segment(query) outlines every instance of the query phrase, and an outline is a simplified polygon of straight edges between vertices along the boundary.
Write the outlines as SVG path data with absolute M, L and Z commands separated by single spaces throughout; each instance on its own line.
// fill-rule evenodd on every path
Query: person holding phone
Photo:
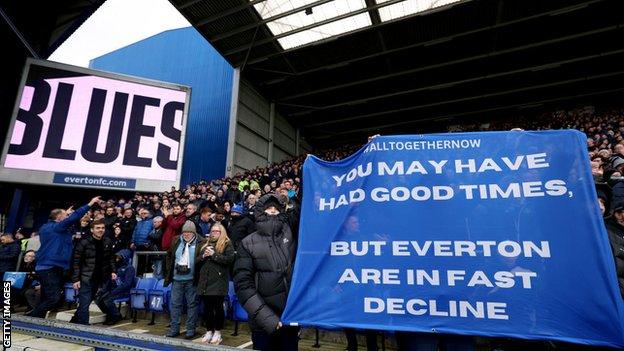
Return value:
M 197 293 L 204 302 L 204 318 L 207 331 L 202 340 L 203 343 L 208 343 L 216 345 L 220 344 L 222 340 L 221 331 L 223 328 L 225 315 L 223 307 L 224 297 L 228 294 L 229 268 L 235 258 L 235 251 L 224 226 L 219 223 L 215 223 L 210 230 L 210 234 L 206 243 L 197 252 L 196 261 L 200 264 L 199 273 L 199 279 L 197 287 Z

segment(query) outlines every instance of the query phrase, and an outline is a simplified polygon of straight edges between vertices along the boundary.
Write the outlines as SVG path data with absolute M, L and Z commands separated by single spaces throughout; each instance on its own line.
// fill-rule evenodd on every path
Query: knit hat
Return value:
M 232 207 L 231 212 L 235 212 L 241 214 L 243 214 L 243 208 L 240 204 L 236 204 Z
M 612 166 L 615 170 L 616 169 L 620 166 L 624 164 L 624 158 L 618 157 L 612 161 Z
M 188 220 L 187 220 L 183 226 L 182 229 L 182 233 L 189 232 L 196 234 L 197 234 L 196 227 L 194 223 L 192 221 Z

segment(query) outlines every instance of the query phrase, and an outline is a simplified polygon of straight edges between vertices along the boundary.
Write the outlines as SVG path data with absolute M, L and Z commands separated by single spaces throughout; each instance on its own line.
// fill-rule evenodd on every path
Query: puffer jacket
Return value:
M 102 267 L 96 267 L 96 239 L 91 235 L 86 238 L 84 238 L 75 246 L 73 257 L 73 261 L 72 282 L 89 281 L 93 278 L 95 270 L 98 270 L 97 274 L 101 274 L 102 279 L 101 283 L 106 283 L 112 272 L 116 272 L 115 261 L 115 257 L 112 251 L 112 243 L 110 239 L 104 236 L 101 240 L 103 245 L 103 252 Z
M 150 215 L 148 218 L 138 221 L 134 229 L 132 238 L 131 242 L 138 246 L 144 246 L 148 244 L 148 234 L 152 231 L 153 227 L 153 221 Z
M 263 330 L 268 333 L 274 332 L 284 310 L 292 276 L 292 272 L 296 251 L 296 241 L 290 229 L 288 218 L 282 213 L 278 216 L 269 216 L 264 213 L 259 213 L 256 217 L 256 231 L 243 239 L 237 250 L 237 258 L 234 268 L 234 280 L 237 297 L 250 316 L 249 322 L 252 331 L 259 331 Z
M 606 221 L 606 226 L 614 258 L 617 276 L 621 295 L 624 299 L 624 227 L 617 222 L 614 217 L 612 217 Z
M 203 257 L 204 251 L 208 245 L 213 245 L 213 248 L 216 247 L 216 240 L 210 240 L 196 250 L 196 262 L 199 264 L 195 267 L 199 270 L 199 275 L 197 287 L 197 294 L 203 296 L 226 296 L 228 292 L 229 272 L 230 265 L 234 262 L 236 255 L 231 242 L 226 243 L 224 250 L 221 254 L 215 252 L 212 256 L 207 257 Z

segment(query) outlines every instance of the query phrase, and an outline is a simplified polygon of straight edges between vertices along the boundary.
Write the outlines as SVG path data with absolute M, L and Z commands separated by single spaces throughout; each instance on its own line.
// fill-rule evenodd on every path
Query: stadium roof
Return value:
M 624 1 L 616 0 L 352 0 L 169 0 L 201 34 L 264 96 L 275 103 L 279 112 L 302 130 L 302 134 L 314 145 L 325 145 L 353 140 L 365 140 L 366 135 L 428 131 L 441 123 L 452 124 L 458 121 L 480 121 L 520 112 L 530 112 L 554 106 L 621 98 L 624 85 L 622 64 L 624 57 L 623 23 Z

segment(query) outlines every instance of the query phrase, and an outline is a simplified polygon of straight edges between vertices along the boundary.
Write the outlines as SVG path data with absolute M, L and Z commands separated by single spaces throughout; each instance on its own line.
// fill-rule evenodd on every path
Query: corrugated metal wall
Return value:
M 94 59 L 91 63 L 92 68 L 190 86 L 192 88 L 191 103 L 187 124 L 181 182 L 181 186 L 202 179 L 214 179 L 222 177 L 225 172 L 232 85 L 233 69 L 194 28 L 191 27 L 167 31 Z

